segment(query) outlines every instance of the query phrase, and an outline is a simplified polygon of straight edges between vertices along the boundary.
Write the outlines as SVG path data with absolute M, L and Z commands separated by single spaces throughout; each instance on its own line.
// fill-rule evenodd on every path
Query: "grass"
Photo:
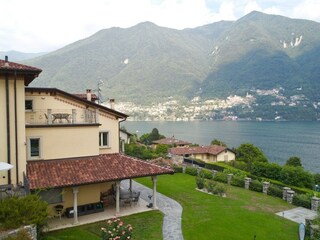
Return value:
M 184 174 L 158 176 L 157 187 L 158 191 L 178 201 L 183 206 L 182 226 L 183 234 L 185 240 L 197 239 L 229 239 L 246 240 L 250 239 L 265 240 L 275 239 L 280 240 L 290 240 L 297 239 L 298 224 L 277 216 L 275 213 L 294 207 L 280 199 L 276 198 L 259 193 L 231 186 L 227 186 L 227 198 L 206 194 L 196 190 L 195 177 Z M 154 240 L 162 239 L 162 228 L 163 216 L 161 212 L 157 211 L 152 211 L 120 218 L 127 224 L 131 224 L 134 229 L 134 239 L 145 240 L 143 239 Z M 65 239 L 76 240 L 96 240 L 100 239 L 100 229 L 103 225 L 103 221 L 97 223 L 51 232 L 44 238 L 47 240 L 61 240 Z M 137 180 L 149 187 L 153 187 L 150 178 L 142 178 Z
M 120 218 L 122 219 L 126 225 L 131 224 L 133 228 L 133 239 L 139 240 L 144 239 L 157 240 L 162 239 L 162 232 L 163 214 L 159 211 L 149 211 Z M 47 233 L 44 238 L 46 240 L 101 240 L 101 233 L 100 231 L 101 227 L 105 226 L 105 221 L 99 222 L 66 229 L 59 230 Z
M 287 240 L 297 239 L 298 224 L 277 216 L 274 213 L 292 208 L 292 206 L 279 199 L 259 193 L 231 186 L 227 186 L 227 198 L 211 195 L 197 191 L 194 177 L 184 174 L 176 174 L 174 175 L 168 175 L 158 176 L 157 187 L 158 191 L 178 201 L 183 206 L 182 228 L 184 239 L 229 239 L 246 240 L 250 239 L 267 240 L 272 239 L 283 240 Z M 150 178 L 144 178 L 137 181 L 151 187 L 153 186 Z

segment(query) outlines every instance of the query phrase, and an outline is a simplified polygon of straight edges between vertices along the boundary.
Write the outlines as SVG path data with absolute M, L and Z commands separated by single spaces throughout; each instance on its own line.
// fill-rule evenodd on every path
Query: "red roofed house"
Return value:
M 13 188 L 23 188 L 26 192 L 31 191 L 45 190 L 40 192 L 41 197 L 50 203 L 50 208 L 54 211 L 54 206 L 61 205 L 68 215 L 74 217 L 74 223 L 78 223 L 78 215 L 89 213 L 93 210 L 103 211 L 103 207 L 100 203 L 102 194 L 108 194 L 114 188 L 115 206 L 116 213 L 120 213 L 120 181 L 145 176 L 151 176 L 154 184 L 154 207 L 156 207 L 156 176 L 163 174 L 173 174 L 172 170 L 129 157 L 120 153 L 119 132 L 120 122 L 126 120 L 127 115 L 103 106 L 81 96 L 77 96 L 55 88 L 34 88 L 26 87 L 41 73 L 40 69 L 11 62 L 6 59 L 0 61 L 0 136 L 0 161 L 15 166 L 10 170 L 0 170 L 0 191 Z
M 212 145 L 208 146 L 186 147 L 182 147 L 170 148 L 169 153 L 173 159 L 181 161 L 183 161 L 183 158 L 188 158 L 199 159 L 206 162 L 215 162 L 222 161 L 226 162 L 228 161 L 235 160 L 235 153 L 231 150 L 223 146 L 215 145 Z

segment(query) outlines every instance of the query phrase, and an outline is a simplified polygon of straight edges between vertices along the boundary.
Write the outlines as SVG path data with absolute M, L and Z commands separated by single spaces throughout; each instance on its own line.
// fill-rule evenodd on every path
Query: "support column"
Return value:
M 157 201 L 156 188 L 157 176 L 152 176 L 153 186 L 153 209 L 157 209 Z
M 73 193 L 74 197 L 73 195 L 74 201 L 73 207 L 74 215 L 74 224 L 78 224 L 78 208 L 77 210 L 78 204 L 78 195 L 79 189 L 80 188 L 76 187 L 71 188 L 73 189 Z
M 318 211 L 319 208 L 320 198 L 314 197 L 312 197 L 311 202 L 311 210 L 314 211 Z
M 116 213 L 117 215 L 120 211 L 120 181 L 116 181 Z
M 291 204 L 292 204 L 293 199 L 295 192 L 292 190 L 288 190 L 287 192 L 286 199 L 287 197 L 287 202 Z
M 287 187 L 283 187 L 283 200 L 287 201 L 287 191 L 291 190 L 291 188 Z

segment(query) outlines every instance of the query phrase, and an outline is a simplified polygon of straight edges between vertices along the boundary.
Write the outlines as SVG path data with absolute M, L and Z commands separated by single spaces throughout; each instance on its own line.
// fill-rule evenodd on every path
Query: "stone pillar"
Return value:
M 263 182 L 263 193 L 266 194 L 267 194 L 269 186 L 270 186 L 270 182 Z
M 182 166 L 182 173 L 185 173 L 186 167 L 187 166 Z
M 283 187 L 283 200 L 287 201 L 285 200 L 287 200 L 287 191 L 291 190 L 291 188 L 287 187 Z
M 76 122 L 76 109 L 72 109 L 72 123 L 75 124 Z
M 153 209 L 157 209 L 157 201 L 156 188 L 157 176 L 152 176 L 153 186 Z
M 120 211 L 120 181 L 116 181 L 116 216 Z
M 77 210 L 78 204 L 78 198 L 77 200 L 78 196 L 79 189 L 80 188 L 76 187 L 71 188 L 73 189 L 73 193 L 74 197 L 73 195 L 74 202 L 73 206 L 74 216 L 74 224 L 78 224 L 78 208 Z
M 218 171 L 216 170 L 212 170 L 212 174 L 213 178 L 214 178 Z
M 233 174 L 231 173 L 232 174 L 227 174 L 227 182 L 230 186 L 231 182 L 232 179 L 233 175 Z
M 251 180 L 251 178 L 246 177 L 245 180 L 245 189 L 249 189 L 250 184 Z
M 288 190 L 286 193 L 287 202 L 291 204 L 292 204 L 293 198 L 295 192 L 292 190 Z
M 310 236 L 313 240 L 314 235 L 318 235 L 318 234 L 320 230 L 319 231 L 319 226 L 317 225 L 310 225 Z
M 312 197 L 311 202 L 311 210 L 314 211 L 318 211 L 319 208 L 320 198 L 314 197 Z

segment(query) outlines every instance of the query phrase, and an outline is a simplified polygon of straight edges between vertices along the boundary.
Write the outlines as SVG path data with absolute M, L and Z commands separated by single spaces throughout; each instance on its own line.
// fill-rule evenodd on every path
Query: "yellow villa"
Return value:
M 121 121 L 126 121 L 127 115 L 93 102 L 91 91 L 87 91 L 85 96 L 76 95 L 54 88 L 32 88 L 27 86 L 41 73 L 40 69 L 11 62 L 7 58 L 0 61 L 0 135 L 0 161 L 14 167 L 10 170 L 0 168 L 0 186 L 2 198 L 10 189 L 19 190 L 27 194 L 31 191 L 39 191 L 42 198 L 50 203 L 50 208 L 58 207 L 68 217 L 73 218 L 74 223 L 78 222 L 78 216 L 104 210 L 102 198 L 111 195 L 115 200 L 116 213 L 120 212 L 122 192 L 120 188 L 120 181 L 145 176 L 151 176 L 154 184 L 153 189 L 154 193 L 153 206 L 156 207 L 156 176 L 163 174 L 173 174 L 172 170 L 147 163 L 138 159 L 127 156 L 121 153 L 119 125 Z M 132 200 L 138 196 L 132 196 Z

